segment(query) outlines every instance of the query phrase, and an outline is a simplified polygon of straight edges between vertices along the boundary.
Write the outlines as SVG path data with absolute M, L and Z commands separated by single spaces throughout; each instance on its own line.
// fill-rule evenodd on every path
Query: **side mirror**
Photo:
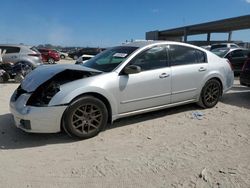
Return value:
M 123 72 L 128 75 L 130 74 L 134 74 L 142 72 L 141 71 L 141 67 L 139 66 L 134 65 L 130 65 L 125 67 Z

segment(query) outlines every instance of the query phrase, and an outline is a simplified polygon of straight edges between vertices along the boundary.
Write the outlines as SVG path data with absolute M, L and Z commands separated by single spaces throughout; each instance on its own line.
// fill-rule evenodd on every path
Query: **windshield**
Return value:
M 137 47 L 119 46 L 120 47 L 116 47 L 106 50 L 84 63 L 83 66 L 98 70 L 104 72 L 110 72 L 115 69 L 118 65 L 128 58 L 128 56 L 132 53 L 137 49 L 138 49 Z
M 220 57 L 225 57 L 225 56 L 229 50 L 230 49 L 224 48 L 217 48 L 219 49 L 215 49 L 210 52 L 212 52 Z

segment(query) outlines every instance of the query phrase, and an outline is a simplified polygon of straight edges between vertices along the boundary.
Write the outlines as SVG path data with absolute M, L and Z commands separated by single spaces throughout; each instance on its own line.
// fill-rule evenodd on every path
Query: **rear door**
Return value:
M 174 103 L 179 102 L 196 99 L 199 94 L 199 91 L 202 85 L 202 79 L 203 81 L 208 68 L 206 53 L 197 49 L 185 46 L 179 45 L 170 45 L 169 48 L 170 61 L 172 74 L 172 78 L 171 82 L 172 88 L 172 93 L 171 102 Z

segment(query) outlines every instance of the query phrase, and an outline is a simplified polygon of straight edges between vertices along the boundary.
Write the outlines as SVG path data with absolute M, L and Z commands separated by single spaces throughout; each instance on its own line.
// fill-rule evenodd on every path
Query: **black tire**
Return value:
M 211 108 L 215 106 L 218 102 L 221 96 L 222 91 L 222 87 L 219 81 L 215 79 L 210 79 L 212 80 L 207 81 L 201 92 L 200 99 L 198 103 L 198 105 L 204 108 Z
M 1 76 L 3 82 L 7 82 L 10 78 L 10 75 L 6 72 L 2 74 L 4 75 Z
M 82 139 L 87 139 L 96 136 L 100 131 L 104 129 L 107 124 L 108 117 L 108 113 L 107 109 L 105 105 L 102 101 L 97 98 L 90 96 L 86 96 L 79 98 L 74 101 L 69 105 L 64 114 L 63 119 L 63 127 L 66 133 L 67 133 L 71 136 L 73 136 Z
M 53 58 L 49 58 L 48 60 L 48 64 L 55 64 L 55 62 Z
M 60 55 L 61 60 L 62 59 L 65 59 L 65 55 Z

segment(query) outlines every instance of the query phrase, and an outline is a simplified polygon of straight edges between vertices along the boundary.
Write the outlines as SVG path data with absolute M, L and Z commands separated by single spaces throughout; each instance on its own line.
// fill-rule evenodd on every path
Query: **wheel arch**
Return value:
M 104 103 L 107 109 L 108 113 L 108 123 L 112 123 L 112 109 L 111 105 L 109 101 L 106 97 L 101 94 L 94 92 L 87 92 L 85 93 L 84 93 L 74 97 L 69 103 L 69 104 L 78 99 L 85 96 L 92 96 L 99 99 L 100 100 Z M 63 120 L 65 113 L 67 110 L 67 108 L 66 108 L 61 118 L 61 130 L 63 130 Z
M 213 77 L 211 78 L 205 82 L 212 80 L 217 80 L 220 84 L 221 88 L 219 89 L 221 89 L 220 92 L 220 96 L 222 96 L 223 92 L 223 84 L 220 78 L 218 77 Z
M 224 85 L 224 81 L 223 76 L 218 73 L 212 73 L 214 74 L 210 74 L 209 77 L 208 75 L 204 81 L 200 91 L 201 92 L 206 83 L 210 80 L 214 79 L 218 81 L 219 81 L 221 88 L 221 94 L 220 92 L 221 96 L 223 93 Z

